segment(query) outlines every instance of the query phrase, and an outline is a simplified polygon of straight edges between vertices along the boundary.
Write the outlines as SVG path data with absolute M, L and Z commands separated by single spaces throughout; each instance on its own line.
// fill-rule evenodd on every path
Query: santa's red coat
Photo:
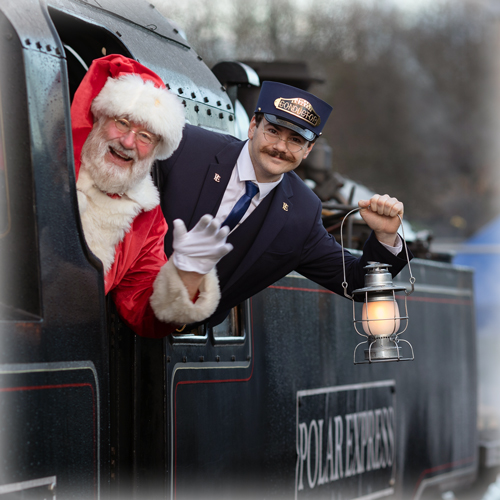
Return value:
M 149 337 L 165 337 L 179 326 L 160 322 L 155 316 L 148 301 L 153 292 L 153 284 L 160 269 L 167 261 L 164 251 L 163 241 L 168 228 L 159 205 L 149 211 L 140 213 L 133 221 L 130 229 L 115 250 L 115 259 L 105 278 L 105 293 L 110 293 L 121 317 L 138 335 Z M 99 93 L 109 76 L 114 77 L 127 73 L 140 73 L 143 79 L 149 78 L 158 86 L 165 86 L 157 75 L 137 62 L 121 56 L 113 55 L 94 61 L 75 94 L 71 111 L 76 179 L 79 172 L 81 162 L 80 158 L 82 147 L 93 126 L 93 117 L 90 109 L 92 101 Z

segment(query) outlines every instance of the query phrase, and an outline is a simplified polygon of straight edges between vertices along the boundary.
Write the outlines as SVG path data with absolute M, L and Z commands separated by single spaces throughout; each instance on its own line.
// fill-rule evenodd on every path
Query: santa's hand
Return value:
M 179 219 L 173 221 L 174 228 L 173 233 L 173 246 L 174 252 L 172 258 L 175 266 L 180 270 L 202 274 L 206 274 L 216 265 L 219 260 L 232 250 L 233 246 L 225 241 L 229 232 L 229 227 L 225 226 L 221 228 L 220 223 L 213 219 L 212 215 L 204 215 L 192 230 L 187 232 L 184 222 Z
M 380 196 L 376 194 L 369 200 L 359 200 L 358 205 L 361 209 L 360 214 L 370 228 L 374 231 L 375 235 L 379 241 L 388 245 L 394 246 L 396 239 L 397 231 L 401 222 L 398 215 L 402 218 L 404 211 L 403 203 L 398 200 L 387 195 Z

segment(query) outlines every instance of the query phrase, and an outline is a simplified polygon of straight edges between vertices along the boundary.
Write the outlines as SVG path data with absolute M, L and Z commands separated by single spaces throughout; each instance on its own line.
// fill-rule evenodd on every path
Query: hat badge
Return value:
M 279 110 L 290 114 L 305 121 L 314 127 L 319 126 L 321 122 L 321 118 L 315 111 L 312 106 L 307 100 L 300 98 L 284 98 L 280 97 L 274 101 L 275 108 Z

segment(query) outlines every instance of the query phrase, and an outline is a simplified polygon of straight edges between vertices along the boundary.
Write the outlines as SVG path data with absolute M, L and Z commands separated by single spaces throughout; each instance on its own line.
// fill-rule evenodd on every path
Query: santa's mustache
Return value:
M 109 147 L 115 152 L 120 154 L 121 155 L 133 160 L 137 160 L 138 158 L 137 152 L 135 150 L 126 148 L 122 146 L 122 145 L 118 139 L 114 140 L 109 141 Z

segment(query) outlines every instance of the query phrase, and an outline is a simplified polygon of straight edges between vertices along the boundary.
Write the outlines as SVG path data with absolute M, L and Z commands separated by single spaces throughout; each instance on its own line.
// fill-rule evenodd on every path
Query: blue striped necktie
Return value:
M 244 195 L 238 200 L 229 214 L 221 226 L 227 225 L 232 231 L 244 215 L 250 205 L 252 198 L 256 195 L 259 190 L 257 186 L 253 182 L 249 181 L 245 181 L 246 185 L 246 191 Z

